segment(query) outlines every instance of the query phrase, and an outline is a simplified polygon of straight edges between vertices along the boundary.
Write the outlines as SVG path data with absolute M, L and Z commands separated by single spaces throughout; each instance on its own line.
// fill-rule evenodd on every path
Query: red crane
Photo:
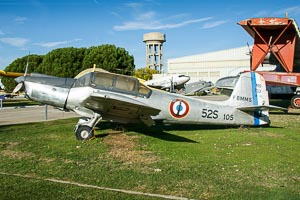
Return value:
M 256 71 L 261 74 L 269 85 L 280 85 L 291 86 L 295 91 L 295 95 L 292 97 L 291 102 L 292 107 L 296 108 L 300 108 L 300 32 L 295 20 L 288 18 L 253 18 L 240 21 L 238 24 L 242 26 L 249 34 L 254 39 L 254 43 L 252 51 L 250 70 L 255 71 L 261 65 L 265 63 L 277 65 L 278 66 L 275 71 L 270 72 Z

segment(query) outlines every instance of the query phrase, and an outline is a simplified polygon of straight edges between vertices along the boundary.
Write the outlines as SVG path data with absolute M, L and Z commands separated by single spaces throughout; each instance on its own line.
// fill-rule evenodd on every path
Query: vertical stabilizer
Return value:
M 233 91 L 231 97 L 227 101 L 228 105 L 236 107 L 237 109 L 247 113 L 253 116 L 253 126 L 265 125 L 270 123 L 269 118 L 269 107 L 270 109 L 269 102 L 268 91 L 266 90 L 266 86 L 265 81 L 263 77 L 257 73 L 253 72 L 248 72 L 241 75 Z
M 237 108 L 242 107 L 269 106 L 269 102 L 268 91 L 266 90 L 266 86 L 265 81 L 263 77 L 257 73 L 253 72 L 242 73 L 241 75 L 235 86 L 233 91 L 229 99 L 228 100 L 229 105 L 237 107 Z

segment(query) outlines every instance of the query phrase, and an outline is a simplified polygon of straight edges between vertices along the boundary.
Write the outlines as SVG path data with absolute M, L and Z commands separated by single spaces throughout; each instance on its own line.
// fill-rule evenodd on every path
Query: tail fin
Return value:
M 286 110 L 286 109 L 274 106 L 269 105 L 269 100 L 268 91 L 266 90 L 266 86 L 264 78 L 260 74 L 253 72 L 249 72 L 242 74 L 237 82 L 235 87 L 230 97 L 227 101 L 227 105 L 233 106 L 242 111 L 246 112 L 254 117 L 253 126 L 265 125 L 270 125 L 269 114 L 269 109 L 275 109 Z
M 253 72 L 248 72 L 240 75 L 240 77 L 236 84 L 232 93 L 229 99 L 228 100 L 228 104 L 232 106 L 234 106 L 242 110 L 244 110 L 241 108 L 254 107 L 260 107 L 262 106 L 267 107 L 269 106 L 269 102 L 268 91 L 266 90 L 266 86 L 265 81 L 263 77 L 257 73 Z
M 270 125 L 269 114 L 269 102 L 268 91 L 266 90 L 266 86 L 265 81 L 263 77 L 257 73 L 253 72 L 248 72 L 243 74 L 242 74 L 237 82 L 235 87 L 232 93 L 230 98 L 228 100 L 228 104 L 235 107 L 240 110 L 248 113 L 253 116 L 253 125 L 255 126 L 266 125 Z

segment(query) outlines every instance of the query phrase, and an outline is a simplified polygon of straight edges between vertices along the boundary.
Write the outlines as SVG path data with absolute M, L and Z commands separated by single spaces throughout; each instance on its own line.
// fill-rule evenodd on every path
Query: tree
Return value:
M 147 68 L 142 68 L 135 70 L 134 75 L 135 77 L 143 79 L 147 81 L 148 80 L 152 79 L 152 74 L 157 74 L 158 72 L 158 71 L 153 69 Z
M 86 70 L 86 68 L 91 68 L 95 63 L 97 67 L 97 68 L 101 68 L 108 71 L 117 73 L 130 74 L 134 69 L 135 68 L 133 56 L 129 55 L 127 51 L 123 48 L 117 47 L 114 45 L 105 44 L 107 45 L 103 45 L 95 47 L 91 47 L 87 50 L 86 55 L 83 61 L 83 66 Z
M 77 48 L 71 47 L 55 49 L 51 51 L 45 55 L 30 55 L 29 60 L 29 67 L 28 72 L 37 72 L 49 75 L 57 76 L 62 77 L 74 77 L 83 70 L 88 68 L 92 68 L 95 63 L 98 68 L 102 68 L 108 71 L 118 73 L 124 74 L 131 75 L 135 67 L 134 62 L 134 58 L 123 48 L 117 47 L 114 45 L 107 44 L 99 46 L 87 48 Z M 24 56 L 13 61 L 10 65 L 6 67 L 5 71 L 12 72 L 24 72 L 28 57 Z M 16 85 L 15 81 L 11 78 L 7 78 L 3 77 L 2 82 L 5 87 L 6 91 L 12 91 Z
M 82 66 L 82 62 L 84 58 L 86 50 L 86 48 L 76 48 L 70 47 L 68 48 L 61 48 L 53 50 L 44 56 L 43 62 L 41 64 L 37 70 L 38 72 L 50 75 L 62 77 L 75 77 L 79 72 L 83 70 Z

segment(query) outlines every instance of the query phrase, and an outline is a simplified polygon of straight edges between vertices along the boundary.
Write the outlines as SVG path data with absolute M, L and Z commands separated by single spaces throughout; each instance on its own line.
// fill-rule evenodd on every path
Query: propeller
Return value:
M 24 88 L 24 82 L 27 75 L 28 68 L 29 62 L 29 61 L 30 51 L 29 54 L 27 58 L 27 61 L 24 75 L 16 78 L 15 81 L 19 84 L 14 88 L 13 93 L 17 93 L 19 91 L 23 88 Z

